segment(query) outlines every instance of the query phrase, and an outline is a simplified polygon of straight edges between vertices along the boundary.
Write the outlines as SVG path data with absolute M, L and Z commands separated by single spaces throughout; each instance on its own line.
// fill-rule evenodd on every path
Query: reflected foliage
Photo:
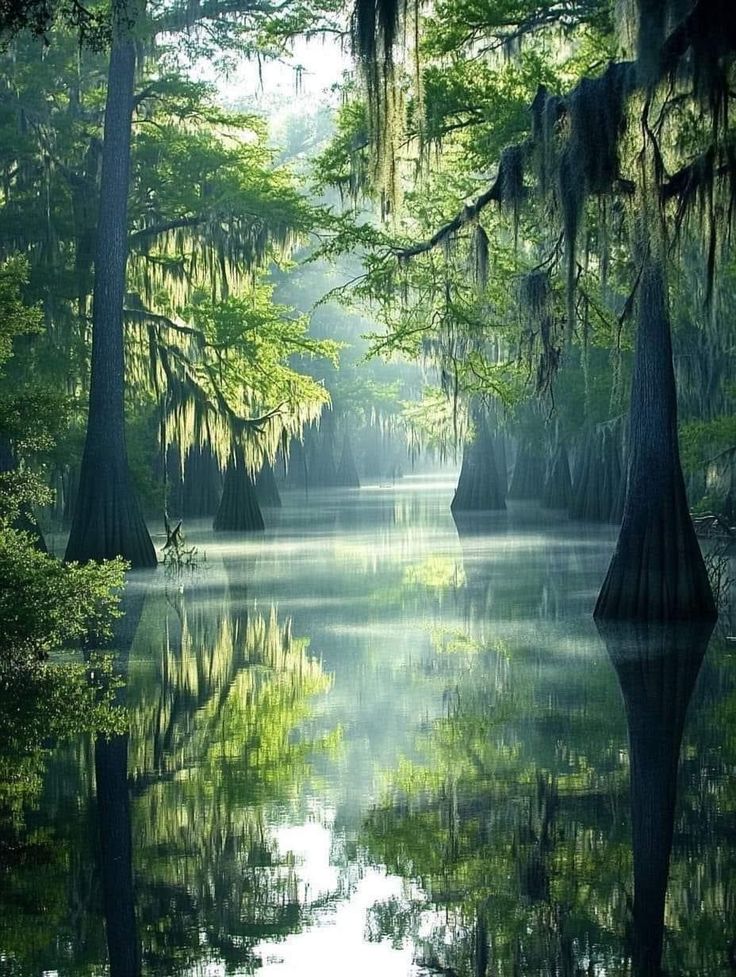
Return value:
M 606 629 L 605 640 L 624 699 L 629 733 L 617 700 L 613 670 L 603 657 L 568 640 L 554 653 L 542 656 L 517 642 L 495 642 L 492 648 L 468 634 L 439 637 L 437 649 L 465 658 L 466 675 L 447 687 L 444 715 L 422 737 L 423 760 L 399 764 L 383 799 L 366 818 L 362 835 L 374 859 L 411 882 L 403 899 L 375 905 L 369 919 L 368 938 L 414 943 L 416 963 L 430 973 L 469 975 L 633 974 L 642 977 L 666 973 L 729 974 L 733 934 L 729 933 L 733 894 L 724 863 L 734 861 L 717 840 L 729 835 L 733 814 L 724 755 L 714 740 L 712 709 L 733 700 L 734 675 L 731 661 L 706 668 L 699 691 L 700 707 L 683 749 L 682 797 L 675 807 L 679 750 L 686 713 L 711 629 L 678 628 L 648 633 Z M 664 907 L 673 838 L 669 894 Z M 663 935 L 666 963 L 661 966 Z
M 296 732 L 309 718 L 311 698 L 328 689 L 331 680 L 309 654 L 307 640 L 292 637 L 289 621 L 280 621 L 274 608 L 264 613 L 246 601 L 245 593 L 201 586 L 195 599 L 180 590 L 149 595 L 130 654 L 126 694 L 131 733 L 96 747 L 97 789 L 103 846 L 101 856 L 97 845 L 94 758 L 84 743 L 59 758 L 45 787 L 55 814 L 55 833 L 48 824 L 39 828 L 63 854 L 44 889 L 59 911 L 47 919 L 38 913 L 32 940 L 20 891 L 42 892 L 34 869 L 19 871 L 0 945 L 21 972 L 54 967 L 73 974 L 99 967 L 108 955 L 101 939 L 90 939 L 90 931 L 107 932 L 110 956 L 123 948 L 135 922 L 120 883 L 125 867 L 117 865 L 117 899 L 103 898 L 103 879 L 123 850 L 114 840 L 121 818 L 121 790 L 128 793 L 135 908 L 144 972 L 169 974 L 215 961 L 249 969 L 255 965 L 253 947 L 262 939 L 284 936 L 300 927 L 307 907 L 302 904 L 298 866 L 288 852 L 281 852 L 272 831 L 276 811 L 294 806 L 315 751 L 334 749 L 338 735 L 316 738 Z M 110 958 L 111 972 L 121 973 L 131 964 Z M 118 770 L 127 755 L 128 777 Z

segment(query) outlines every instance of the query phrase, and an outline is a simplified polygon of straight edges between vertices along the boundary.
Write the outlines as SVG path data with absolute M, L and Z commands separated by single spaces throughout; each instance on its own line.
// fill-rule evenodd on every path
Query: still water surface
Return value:
M 736 680 L 733 645 L 717 634 L 699 671 L 709 636 L 687 628 L 664 632 L 598 631 L 589 616 L 615 540 L 612 528 L 574 524 L 522 504 L 457 530 L 449 512 L 451 483 L 407 479 L 396 487 L 344 493 L 287 494 L 267 533 L 256 538 L 189 531 L 207 560 L 200 572 L 175 579 L 160 571 L 131 577 L 119 647 L 131 735 L 111 743 L 80 742 L 57 752 L 49 765 L 41 806 L 28 819 L 28 833 L 51 842 L 52 855 L 4 870 L 0 895 L 0 975 L 127 974 L 140 951 L 144 974 L 229 976 L 257 971 L 269 977 L 409 977 L 417 975 L 645 975 L 656 973 L 664 920 L 665 963 L 671 975 L 736 973 Z M 674 839 L 667 902 L 663 907 L 670 836 Z

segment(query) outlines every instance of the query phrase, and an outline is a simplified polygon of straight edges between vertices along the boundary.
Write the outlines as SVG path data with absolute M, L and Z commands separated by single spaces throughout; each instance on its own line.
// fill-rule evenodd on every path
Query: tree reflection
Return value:
M 146 925 L 145 952 L 148 967 L 166 974 L 205 957 L 236 965 L 252 964 L 253 948 L 259 940 L 286 935 L 299 927 L 303 915 L 298 896 L 298 871 L 287 854 L 279 852 L 269 828 L 275 807 L 292 803 L 309 772 L 309 755 L 325 743 L 293 736 L 310 714 L 310 698 L 327 689 L 329 681 L 317 661 L 307 655 L 308 641 L 292 637 L 289 621 L 280 623 L 274 608 L 266 615 L 248 606 L 244 594 L 232 590 L 217 598 L 187 602 L 178 595 L 169 602 L 153 675 L 140 671 L 131 755 L 137 864 L 141 875 L 141 916 Z
M 599 627 L 618 677 L 626 709 L 630 751 L 630 779 L 634 873 L 634 896 L 631 928 L 633 969 L 636 977 L 660 977 L 663 948 L 665 905 L 674 827 L 678 764 L 685 720 L 693 690 L 713 628 L 712 624 L 633 625 L 608 623 Z
M 337 739 L 299 733 L 310 716 L 312 698 L 327 689 L 330 680 L 309 653 L 307 640 L 292 636 L 289 620 L 280 620 L 275 609 L 260 610 L 237 585 L 222 589 L 213 584 L 171 594 L 148 593 L 142 615 L 131 612 L 125 620 L 136 634 L 133 643 L 118 636 L 119 668 L 127 671 L 125 697 L 131 731 L 126 735 L 80 744 L 55 760 L 47 778 L 45 809 L 54 820 L 52 831 L 62 857 L 42 879 L 34 867 L 21 866 L 11 882 L 12 892 L 19 900 L 25 887 L 40 892 L 53 915 L 35 914 L 32 936 L 27 926 L 0 924 L 0 959 L 11 961 L 19 974 L 55 969 L 66 974 L 97 972 L 106 955 L 96 934 L 106 933 L 110 974 L 128 977 L 143 972 L 172 975 L 213 962 L 250 970 L 256 965 L 255 948 L 260 941 L 285 935 L 301 927 L 306 910 L 298 867 L 288 851 L 281 851 L 273 828 L 282 812 L 295 805 L 315 751 L 331 749 Z
M 682 625 L 665 629 L 606 628 L 602 634 L 623 695 L 629 736 L 617 705 L 613 673 L 605 660 L 594 655 L 576 661 L 551 648 L 542 667 L 533 652 L 507 642 L 492 650 L 475 640 L 454 641 L 455 655 L 466 655 L 470 677 L 448 690 L 446 715 L 432 726 L 424 741 L 425 762 L 401 764 L 383 802 L 372 810 L 364 825 L 364 840 L 375 859 L 410 881 L 404 899 L 376 906 L 369 917 L 369 939 L 413 940 L 418 964 L 428 972 L 464 975 L 566 975 L 599 974 L 660 977 L 665 905 L 674 824 L 678 761 L 687 709 L 712 629 Z M 702 942 L 685 940 L 688 872 L 680 862 L 672 904 L 678 908 L 670 923 L 678 936 L 671 952 L 678 973 L 697 973 L 705 955 L 710 961 L 709 974 L 729 972 L 724 935 Z M 711 877 L 702 860 L 709 838 L 692 833 L 678 858 L 700 865 L 698 885 L 709 903 L 721 889 L 722 867 Z M 704 804 L 703 770 L 699 781 L 685 793 L 683 823 L 691 806 Z M 708 726 L 702 719 L 696 731 L 699 742 Z M 710 914 L 711 931 L 723 909 Z

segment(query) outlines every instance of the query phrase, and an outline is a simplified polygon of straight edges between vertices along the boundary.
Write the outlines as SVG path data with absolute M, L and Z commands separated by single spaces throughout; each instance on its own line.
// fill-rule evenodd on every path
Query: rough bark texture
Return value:
M 281 506 L 281 501 L 272 466 L 268 462 L 264 462 L 262 467 L 256 478 L 255 485 L 257 500 L 261 506 L 277 508 Z
M 337 468 L 336 477 L 336 482 L 339 486 L 347 488 L 360 488 L 360 481 L 349 437 L 346 431 L 344 437 L 340 461 Z
M 665 903 L 675 814 L 678 760 L 687 709 L 712 629 L 711 623 L 657 625 L 613 624 L 606 622 L 601 631 L 617 674 L 625 705 L 629 735 L 631 813 L 634 872 L 634 896 L 632 928 L 633 977 L 660 977 L 663 946 Z
M 649 259 L 642 273 L 639 298 L 637 344 L 632 387 L 628 479 L 623 519 L 616 550 L 595 609 L 596 618 L 661 621 L 715 619 L 716 609 L 707 573 L 690 517 L 679 456 L 677 433 L 677 409 L 666 286 L 661 263 Z
M 222 497 L 213 524 L 213 530 L 218 531 L 245 532 L 263 531 L 265 527 L 254 484 L 247 470 L 242 451 L 236 449 L 232 452 L 230 461 L 225 473 Z
M 500 477 L 497 469 L 495 447 L 486 422 L 476 420 L 476 439 L 464 446 L 462 464 L 457 487 L 451 505 L 452 512 L 472 512 L 505 509 L 505 480 Z
M 543 490 L 541 503 L 544 508 L 566 510 L 570 507 L 572 500 L 572 484 L 567 450 L 564 444 L 560 443 L 554 453 L 549 466 Z
M 128 233 L 127 220 L 131 127 L 136 54 L 135 42 L 126 19 L 126 2 L 120 0 L 112 6 L 115 26 L 110 58 L 103 145 L 93 307 L 93 333 L 88 426 L 72 525 L 66 553 L 66 560 L 100 560 L 122 555 L 133 567 L 156 566 L 157 558 L 130 479 L 124 431 L 124 362 L 123 307 Z

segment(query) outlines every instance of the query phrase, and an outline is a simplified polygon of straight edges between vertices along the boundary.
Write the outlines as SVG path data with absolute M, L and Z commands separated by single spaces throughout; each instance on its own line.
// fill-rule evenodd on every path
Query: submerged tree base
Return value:
M 221 501 L 212 526 L 215 531 L 248 532 L 264 531 L 265 526 L 253 481 L 247 471 L 242 457 L 231 460 L 226 470 Z
M 465 445 L 462 464 L 457 486 L 450 508 L 453 514 L 497 510 L 505 510 L 505 479 L 500 478 L 496 462 L 493 440 L 484 423 L 479 423 L 477 437 L 475 441 Z
M 595 607 L 594 617 L 599 620 L 666 621 L 714 621 L 718 616 L 707 572 L 689 513 L 683 484 L 678 492 L 675 487 L 666 503 L 652 506 L 648 514 L 639 513 L 638 517 L 625 514 L 617 547 Z
M 121 462 L 111 470 L 90 463 L 86 472 L 84 462 L 75 508 L 74 516 L 65 556 L 67 562 L 101 561 L 121 557 L 133 568 L 156 567 L 157 555 L 135 496 L 125 464 Z
M 673 366 L 667 290 L 661 259 L 646 255 L 639 288 L 637 342 L 631 397 L 629 464 L 623 519 L 617 547 L 594 611 L 595 619 L 665 622 L 678 621 L 713 621 L 717 616 L 716 604 L 690 515 L 679 455 L 677 424 L 677 402 Z

